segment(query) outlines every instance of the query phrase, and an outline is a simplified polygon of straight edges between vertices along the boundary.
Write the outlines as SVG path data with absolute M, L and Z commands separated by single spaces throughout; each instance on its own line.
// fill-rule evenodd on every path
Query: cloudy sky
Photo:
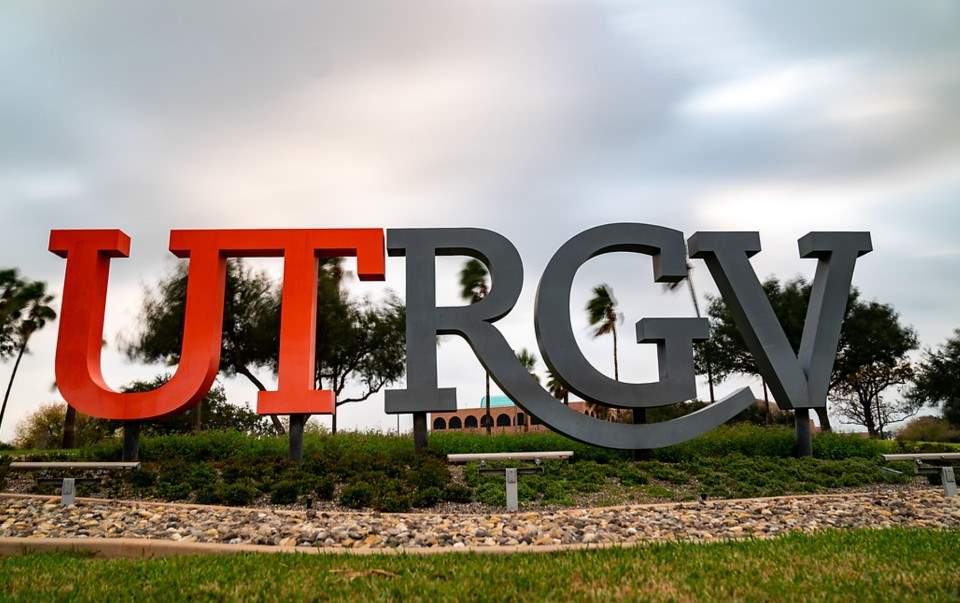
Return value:
M 170 228 L 479 226 L 496 230 L 514 241 L 524 259 L 525 290 L 515 311 L 499 323 L 512 345 L 535 349 L 531 308 L 536 281 L 552 253 L 571 236 L 591 226 L 618 221 L 646 222 L 684 230 L 759 230 L 765 250 L 753 260 L 759 275 L 812 275 L 813 264 L 797 256 L 796 240 L 810 230 L 870 230 L 876 251 L 860 260 L 854 282 L 867 297 L 894 304 L 927 346 L 939 343 L 960 323 L 960 109 L 960 4 L 954 1 L 865 2 L 450 2 L 54 2 L 6 0 L 0 7 L 0 191 L 4 232 L 0 245 L 0 266 L 16 266 L 60 291 L 64 262 L 45 250 L 50 228 L 121 228 L 133 238 L 132 258 L 113 263 L 106 323 L 105 377 L 114 385 L 156 374 L 162 367 L 132 365 L 117 351 L 116 340 L 133 326 L 143 288 L 174 263 L 166 243 Z M 590 339 L 581 310 L 592 284 L 609 282 L 625 313 L 625 331 L 642 316 L 691 316 L 688 296 L 663 294 L 643 257 L 614 255 L 592 260 L 579 272 L 572 304 L 582 345 L 593 363 L 610 372 L 610 341 Z M 51 391 L 55 326 L 38 335 L 17 379 L 0 439 L 12 439 L 15 421 L 58 394 Z M 476 404 L 483 392 L 483 372 L 465 344 L 454 338 L 441 344 L 441 385 L 457 386 L 461 406 Z M 656 376 L 653 350 L 626 342 L 621 374 L 638 382 Z M 347 426 L 394 427 L 379 397 L 341 412 Z M 386 284 L 354 286 L 356 295 L 403 289 L 402 260 L 390 260 Z M 456 260 L 440 262 L 440 301 L 456 304 Z M 225 383 L 234 402 L 254 401 L 256 392 L 244 380 Z M 703 295 L 716 290 L 704 267 L 696 266 L 694 280 Z M 278 260 L 261 266 L 278 273 Z

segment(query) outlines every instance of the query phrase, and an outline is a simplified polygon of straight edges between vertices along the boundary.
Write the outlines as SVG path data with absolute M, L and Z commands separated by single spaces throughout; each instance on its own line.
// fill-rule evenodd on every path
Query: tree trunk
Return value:
M 616 381 L 619 381 L 618 360 L 618 351 L 617 334 L 615 326 L 612 331 L 613 339 L 613 347 L 614 369 L 614 376 Z
M 202 410 L 203 402 L 202 400 L 196 404 L 194 411 L 194 421 L 193 428 L 194 432 L 198 432 L 202 430 Z
M 832 428 L 829 417 L 828 412 L 826 407 L 819 407 L 815 409 L 817 414 L 820 425 L 820 429 L 824 432 L 832 432 Z
M 415 450 L 418 453 L 422 452 L 426 449 L 427 443 L 427 423 L 426 412 L 413 412 L 413 426 Z
M 241 366 L 235 371 L 239 374 L 247 378 L 260 391 L 266 391 L 266 388 L 261 381 L 252 374 L 247 367 Z M 284 435 L 285 431 L 282 423 L 276 415 L 269 415 L 271 421 L 278 435 Z
M 122 461 L 139 461 L 139 440 L 141 425 L 140 421 L 125 421 L 123 425 L 123 438 Z
M 68 404 L 66 409 L 61 447 L 65 449 L 71 449 L 76 447 L 76 430 L 77 412 L 75 408 Z
M 486 417 L 486 431 L 487 435 L 491 435 L 493 422 L 491 413 L 490 386 L 490 373 L 486 372 L 486 393 L 485 397 Z
M 26 336 L 23 341 L 20 348 L 8 382 L 2 405 L 0 408 L 0 427 L 2 427 L 2 423 L 14 380 L 26 349 L 29 336 Z
M 309 414 L 291 414 L 290 418 L 288 438 L 288 456 L 289 460 L 297 462 L 302 462 L 303 458 L 304 436 L 304 430 Z
M 715 397 L 714 384 L 712 372 L 712 367 L 711 363 L 707 360 L 707 371 L 709 391 L 710 402 L 711 404 L 715 403 Z
M 809 414 L 808 409 L 798 409 L 794 411 L 795 416 L 796 436 L 796 457 L 808 457 L 812 456 L 812 439 Z
M 870 400 L 864 402 L 861 398 L 860 402 L 864 418 L 864 425 L 867 429 L 869 437 L 874 438 L 880 437 L 876 424 Z

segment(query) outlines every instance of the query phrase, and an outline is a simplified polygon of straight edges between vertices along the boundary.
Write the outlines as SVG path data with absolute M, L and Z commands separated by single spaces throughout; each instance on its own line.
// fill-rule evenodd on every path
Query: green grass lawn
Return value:
M 480 601 L 637 600 L 701 601 L 730 599 L 792 601 L 831 600 L 884 601 L 943 601 L 960 599 L 960 534 L 955 532 L 892 529 L 824 532 L 812 535 L 793 535 L 775 540 L 707 544 L 673 543 L 626 549 L 566 553 L 501 555 L 369 556 L 245 555 L 225 557 L 184 557 L 149 560 L 105 560 L 75 555 L 33 555 L 0 559 L 0 596 L 6 600 L 148 601 L 291 600 L 427 601 L 464 600 Z

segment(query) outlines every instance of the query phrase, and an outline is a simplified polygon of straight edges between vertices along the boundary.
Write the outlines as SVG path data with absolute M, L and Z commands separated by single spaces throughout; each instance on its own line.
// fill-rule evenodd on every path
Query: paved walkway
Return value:
M 677 539 L 705 541 L 747 537 L 769 537 L 793 531 L 810 531 L 828 528 L 922 527 L 960 529 L 960 497 L 948 499 L 936 489 L 887 490 L 876 492 L 679 503 L 587 509 L 491 514 L 416 513 L 412 514 L 328 513 L 83 499 L 63 509 L 55 498 L 0 495 L 0 537 L 59 538 L 84 539 L 98 538 L 155 539 L 184 543 L 213 543 L 373 549 L 508 547 L 556 547 L 560 545 L 622 544 Z

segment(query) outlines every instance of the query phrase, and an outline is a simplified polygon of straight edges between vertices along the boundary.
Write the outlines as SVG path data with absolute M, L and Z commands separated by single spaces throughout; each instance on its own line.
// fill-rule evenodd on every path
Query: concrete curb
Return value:
M 249 553 L 264 553 L 268 554 L 287 553 L 354 556 L 385 555 L 484 554 L 543 553 L 565 552 L 617 548 L 632 548 L 656 543 L 649 541 L 640 541 L 633 543 L 614 543 L 550 545 L 449 547 L 369 548 L 275 546 L 268 545 L 207 543 L 186 543 L 162 540 L 119 538 L 58 538 L 0 537 L 0 556 L 63 552 L 81 552 L 104 558 L 146 558 L 191 555 L 223 555 Z

